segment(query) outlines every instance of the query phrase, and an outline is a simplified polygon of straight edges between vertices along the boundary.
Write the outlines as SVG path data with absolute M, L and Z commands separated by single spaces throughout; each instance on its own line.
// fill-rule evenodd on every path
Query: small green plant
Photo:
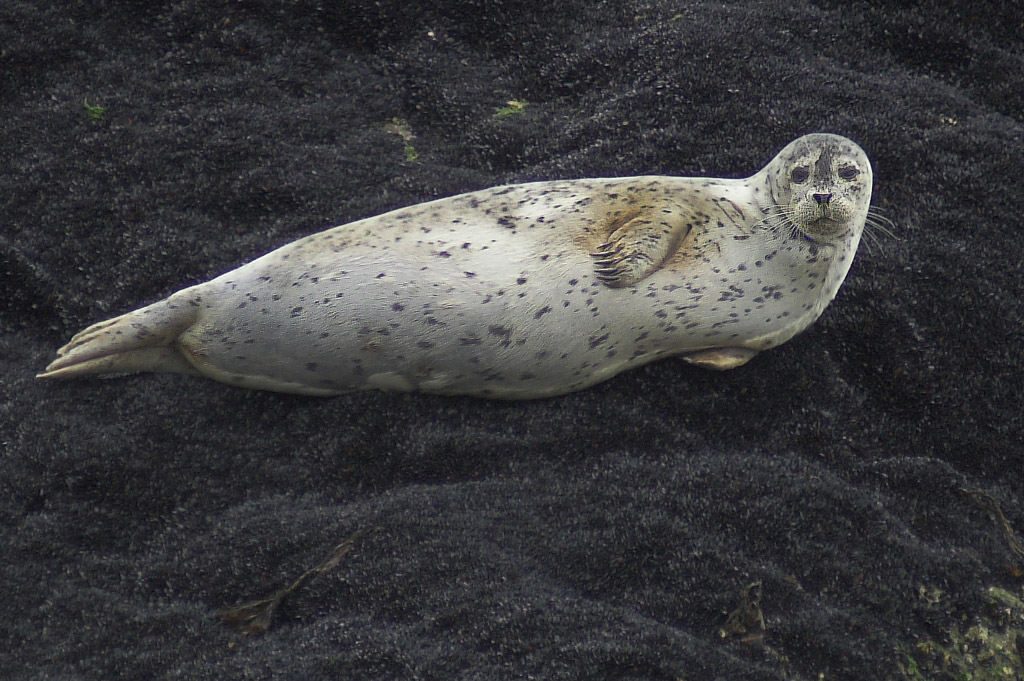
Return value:
M 518 114 L 522 112 L 528 104 L 528 102 L 521 100 L 509 100 L 505 106 L 497 108 L 494 113 L 494 116 L 499 117 L 503 117 Z
M 384 126 L 384 131 L 390 134 L 394 134 L 400 137 L 403 141 L 404 156 L 407 161 L 414 161 L 418 158 L 419 154 L 411 142 L 415 137 L 408 123 L 402 119 L 396 117 Z
M 88 117 L 92 120 L 97 120 L 102 117 L 105 112 L 105 107 L 97 105 L 90 105 L 87 100 L 87 98 L 83 98 L 83 106 Z
M 915 659 L 910 654 L 905 654 L 905 666 L 903 667 L 903 671 L 907 679 L 911 681 L 924 681 L 924 677 L 922 676 L 918 665 Z

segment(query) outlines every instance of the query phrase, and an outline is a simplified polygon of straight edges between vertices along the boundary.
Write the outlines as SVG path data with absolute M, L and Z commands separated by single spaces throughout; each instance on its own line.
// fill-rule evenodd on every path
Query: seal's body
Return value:
M 538 398 L 578 390 L 655 359 L 675 354 L 710 368 L 732 368 L 809 327 L 836 294 L 853 260 L 870 203 L 871 167 L 862 151 L 847 139 L 830 135 L 809 135 L 792 143 L 758 174 L 744 180 L 650 177 L 543 182 L 504 186 L 425 203 L 344 225 L 298 240 L 208 282 L 179 291 L 165 300 L 91 327 L 74 337 L 42 376 L 55 377 L 137 371 L 170 371 L 199 374 L 244 387 L 326 396 L 370 388 L 507 398 Z

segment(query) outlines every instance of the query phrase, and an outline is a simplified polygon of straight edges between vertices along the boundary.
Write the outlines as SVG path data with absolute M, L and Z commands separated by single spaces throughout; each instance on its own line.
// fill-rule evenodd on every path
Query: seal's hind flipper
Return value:
M 699 351 L 683 355 L 682 358 L 688 362 L 706 369 L 725 370 L 741 366 L 757 355 L 758 351 L 747 348 L 731 347 L 724 347 Z
M 609 287 L 618 288 L 633 285 L 648 276 L 662 265 L 677 249 L 679 244 L 691 229 L 691 225 L 679 226 L 665 216 L 658 220 L 641 213 L 612 231 L 607 241 L 599 246 L 591 255 L 595 258 L 595 271 L 599 279 Z
M 179 336 L 196 322 L 199 312 L 198 302 L 177 294 L 169 298 L 132 312 L 92 325 L 76 335 L 57 352 L 58 356 L 37 378 L 68 378 L 87 375 L 143 372 L 198 373 L 178 350 L 175 342 Z

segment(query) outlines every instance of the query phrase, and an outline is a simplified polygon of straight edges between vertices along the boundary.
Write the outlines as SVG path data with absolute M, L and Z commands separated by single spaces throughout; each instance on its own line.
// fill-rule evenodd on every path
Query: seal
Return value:
M 210 281 L 184 289 L 156 303 L 94 325 L 75 335 L 39 377 L 52 378 L 146 371 L 203 375 L 235 386 L 313 395 L 335 395 L 359 389 L 414 391 L 511 399 L 542 398 L 585 388 L 633 367 L 676 354 L 701 368 L 730 369 L 791 338 L 811 325 L 835 296 L 850 269 L 868 216 L 873 172 L 864 151 L 845 137 L 818 133 L 795 139 L 757 173 L 743 180 L 657 176 L 537 182 L 502 186 L 423 203 L 347 224 L 297 240 Z

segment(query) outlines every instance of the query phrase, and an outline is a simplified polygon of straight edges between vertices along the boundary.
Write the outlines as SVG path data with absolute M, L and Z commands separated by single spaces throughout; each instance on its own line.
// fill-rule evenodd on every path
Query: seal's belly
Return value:
M 749 301 L 733 284 L 713 285 L 713 273 L 691 262 L 683 276 L 666 268 L 638 286 L 615 289 L 603 285 L 593 273 L 593 260 L 564 237 L 504 239 L 499 247 L 489 248 L 486 226 L 466 226 L 441 243 L 386 243 L 386 231 L 378 238 L 306 259 L 301 275 L 278 251 L 189 291 L 202 297 L 200 320 L 179 341 L 201 369 L 204 363 L 217 367 L 221 381 L 234 375 L 297 383 L 335 392 L 373 388 L 504 397 L 540 397 L 579 389 L 656 358 L 705 348 L 744 344 L 744 339 L 789 322 L 768 308 L 776 303 L 770 292 L 755 303 L 752 287 Z M 766 287 L 760 279 L 751 277 L 755 288 Z
M 638 362 L 643 352 L 617 314 L 613 299 L 629 293 L 604 288 L 593 276 L 570 275 L 560 268 L 534 271 L 529 267 L 503 267 L 504 272 L 479 273 L 443 265 L 423 270 L 416 264 L 387 257 L 374 260 L 371 271 L 349 260 L 336 276 L 303 278 L 286 287 L 259 277 L 247 287 L 238 280 L 210 282 L 204 296 L 214 302 L 181 342 L 225 371 L 251 375 L 255 366 L 261 374 L 340 391 L 364 388 L 383 388 L 492 395 L 564 392 L 568 384 L 589 385 L 597 380 L 592 374 L 612 362 L 624 369 L 628 361 Z M 237 299 L 244 294 L 244 306 L 227 311 L 219 301 Z M 233 288 L 232 296 L 218 295 L 214 287 Z

